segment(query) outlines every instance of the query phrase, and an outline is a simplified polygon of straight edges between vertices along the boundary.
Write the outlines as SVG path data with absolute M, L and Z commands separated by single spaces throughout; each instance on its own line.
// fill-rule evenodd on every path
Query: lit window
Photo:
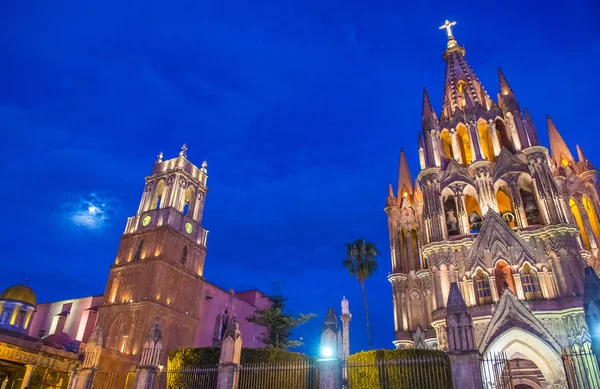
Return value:
M 541 291 L 538 278 L 534 271 L 526 264 L 523 271 L 521 275 L 521 279 L 524 295 L 527 300 L 534 299 L 541 297 Z
M 184 246 L 182 253 L 180 262 L 182 266 L 185 266 L 187 261 L 187 257 L 188 251 L 187 246 Z
M 143 251 L 144 240 L 142 239 L 139 243 L 133 259 L 133 261 L 138 261 L 141 259 L 142 249 Z
M 492 302 L 491 290 L 489 280 L 487 276 L 479 269 L 475 277 L 474 276 L 475 283 L 475 287 L 477 298 L 478 304 L 481 305 L 487 304 Z

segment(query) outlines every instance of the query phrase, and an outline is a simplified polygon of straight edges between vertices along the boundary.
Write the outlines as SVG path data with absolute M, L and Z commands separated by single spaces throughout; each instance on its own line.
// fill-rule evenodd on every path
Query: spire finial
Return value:
M 161 150 L 157 156 L 156 164 L 157 163 L 161 163 L 163 159 L 163 153 Z
M 452 27 L 457 24 L 455 23 L 457 22 L 451 22 L 447 19 L 443 25 L 438 28 L 441 29 L 445 29 L 447 33 L 448 39 L 448 46 L 449 48 L 457 45 L 453 35 L 452 31 Z
M 187 157 L 187 143 L 184 143 L 181 148 L 181 150 L 179 154 L 179 156 Z

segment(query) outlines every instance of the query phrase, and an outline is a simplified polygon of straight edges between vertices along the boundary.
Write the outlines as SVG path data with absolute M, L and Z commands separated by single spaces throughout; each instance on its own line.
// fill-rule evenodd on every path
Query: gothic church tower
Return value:
M 104 333 L 104 347 L 117 353 L 131 355 L 131 360 L 136 361 L 142 351 L 145 336 L 153 325 L 156 318 L 160 318 L 163 330 L 161 363 L 165 364 L 168 352 L 181 346 L 193 344 L 195 332 L 198 322 L 200 304 L 199 300 L 206 250 L 207 232 L 201 225 L 206 192 L 207 171 L 205 162 L 200 169 L 187 160 L 187 148 L 184 144 L 178 157 L 163 161 L 161 152 L 152 169 L 152 174 L 146 178 L 146 183 L 137 214 L 129 218 L 114 263 L 111 267 L 102 305 L 99 309 L 98 325 Z
M 473 319 L 475 345 L 480 353 L 505 352 L 533 361 L 548 384 L 564 379 L 563 368 L 544 370 L 561 360 L 560 349 L 589 347 L 589 333 L 583 315 L 584 268 L 588 262 L 598 269 L 599 210 L 598 173 L 577 146 L 577 161 L 548 117 L 548 126 L 551 152 L 539 143 L 536 128 L 527 109 L 521 107 L 502 70 L 498 69 L 499 93 L 495 102 L 488 94 L 466 60 L 464 47 L 459 45 L 452 34 L 453 23 L 445 22 L 449 42 L 443 55 L 446 67 L 441 113 L 438 118 L 425 89 L 423 93 L 422 126 L 418 139 L 420 170 L 418 181 L 412 182 L 405 155 L 401 151 L 397 192 L 389 185 L 385 211 L 388 216 L 392 271 L 388 278 L 392 285 L 395 323 L 395 346 L 400 347 L 426 347 L 447 349 L 446 312 L 451 283 L 456 283 Z M 517 350 L 508 348 L 518 337 L 523 343 Z M 545 362 L 534 348 L 548 350 Z M 524 333 L 516 336 L 517 328 Z

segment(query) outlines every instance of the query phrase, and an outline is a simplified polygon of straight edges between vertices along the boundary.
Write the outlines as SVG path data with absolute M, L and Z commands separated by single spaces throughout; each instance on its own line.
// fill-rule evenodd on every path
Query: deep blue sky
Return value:
M 596 1 L 536 1 L 467 2 L 429 1 L 398 2 L 315 1 L 289 2 L 284 0 L 251 2 L 167 1 L 92 1 L 5 1 L 0 7 L 0 143 L 2 147 L 2 266 L 0 288 L 29 279 L 41 302 L 102 293 L 127 217 L 136 213 L 144 183 L 157 153 L 163 149 L 166 158 L 175 156 L 184 141 L 189 145 L 189 159 L 199 165 L 205 157 L 209 164 L 208 194 L 204 225 L 210 230 L 205 278 L 225 288 L 270 290 L 272 281 L 283 281 L 291 309 L 321 315 L 298 333 L 307 341 L 306 351 L 314 349 L 326 309 L 348 296 L 352 313 L 352 352 L 367 348 L 360 285 L 341 268 L 345 243 L 362 236 L 376 243 L 382 253 L 379 272 L 367 282 L 374 346 L 392 347 L 393 329 L 391 290 L 386 278 L 390 269 L 385 201 L 388 183 L 396 182 L 399 148 L 405 148 L 415 176 L 418 168 L 416 140 L 420 127 L 422 87 L 427 86 L 436 109 L 441 108 L 446 34 L 437 28 L 447 19 L 456 20 L 455 37 L 467 50 L 468 60 L 492 97 L 498 92 L 496 67 L 501 65 L 521 104 L 529 107 L 543 142 L 547 141 L 544 114 L 550 114 L 572 150 L 579 141 L 588 157 L 600 165 L 597 117 L 600 85 L 600 12 Z M 81 212 L 92 204 L 99 210 L 94 217 Z

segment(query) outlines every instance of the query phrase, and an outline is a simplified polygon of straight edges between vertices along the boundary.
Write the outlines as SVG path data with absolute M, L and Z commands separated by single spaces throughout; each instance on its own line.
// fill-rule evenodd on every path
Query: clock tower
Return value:
M 156 317 L 161 319 L 163 331 L 163 351 L 160 362 L 165 364 L 169 352 L 176 348 L 193 344 L 199 317 L 201 288 L 203 284 L 203 271 L 206 253 L 207 231 L 201 225 L 204 204 L 207 191 L 207 170 L 205 161 L 199 169 L 187 159 L 187 148 L 185 144 L 176 158 L 163 161 L 162 151 L 158 156 L 150 176 L 146 177 L 146 184 L 137 213 L 128 219 L 106 287 L 102 306 L 98 310 L 98 324 L 104 335 L 104 347 L 118 353 L 128 354 L 134 359 L 140 355 L 145 335 L 153 324 Z

